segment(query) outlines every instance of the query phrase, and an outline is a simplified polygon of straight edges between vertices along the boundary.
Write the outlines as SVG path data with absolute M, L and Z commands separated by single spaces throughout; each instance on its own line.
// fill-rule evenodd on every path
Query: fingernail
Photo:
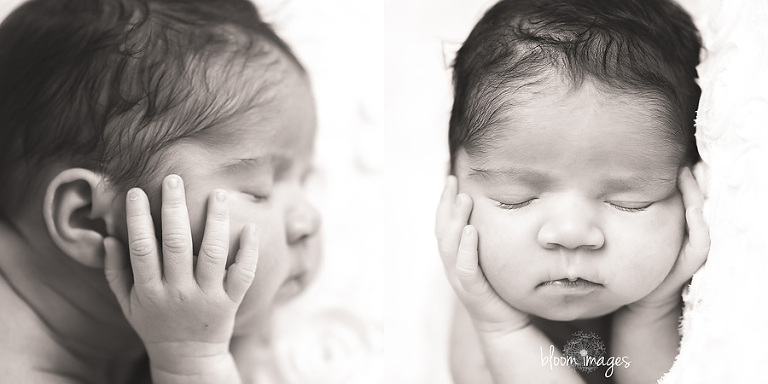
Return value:
M 167 178 L 167 186 L 172 189 L 174 189 L 178 187 L 179 185 L 179 177 L 175 175 L 173 175 Z
M 215 194 L 217 201 L 222 202 L 224 202 L 226 199 L 227 195 L 225 191 L 221 190 L 217 190 Z
M 464 227 L 463 231 L 463 235 L 465 236 L 469 236 L 471 235 L 473 231 L 473 227 L 469 225 L 468 225 Z
M 128 199 L 132 201 L 136 201 L 138 198 L 138 193 L 137 191 L 132 189 L 128 193 Z

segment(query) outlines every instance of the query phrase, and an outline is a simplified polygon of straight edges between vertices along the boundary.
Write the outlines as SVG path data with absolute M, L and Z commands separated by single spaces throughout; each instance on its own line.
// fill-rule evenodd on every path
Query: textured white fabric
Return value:
M 670 373 L 661 381 L 665 384 L 702 383 L 744 383 L 765 380 L 764 363 L 768 357 L 765 347 L 768 342 L 768 329 L 765 325 L 766 303 L 766 275 L 768 271 L 767 223 L 768 213 L 768 35 L 768 3 L 763 0 L 721 0 L 697 1 L 689 0 L 682 3 L 694 16 L 703 38 L 706 49 L 699 67 L 700 83 L 703 92 L 697 119 L 697 141 L 703 160 L 708 166 L 707 179 L 708 199 L 704 209 L 705 217 L 710 225 L 712 244 L 706 267 L 695 276 L 689 291 L 685 296 L 686 306 L 682 323 L 682 340 L 680 353 Z

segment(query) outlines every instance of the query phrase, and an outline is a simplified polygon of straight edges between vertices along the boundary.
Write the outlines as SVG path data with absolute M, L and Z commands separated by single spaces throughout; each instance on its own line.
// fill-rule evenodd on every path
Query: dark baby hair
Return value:
M 51 164 L 62 163 L 69 167 L 81 167 L 101 172 L 118 188 L 142 187 L 151 181 L 165 149 L 179 140 L 193 138 L 231 117 L 269 100 L 268 90 L 274 88 L 275 76 L 267 71 L 284 57 L 302 71 L 302 67 L 286 45 L 261 18 L 255 6 L 249 0 L 34 0 L 21 5 L 0 24 L 0 202 L 4 214 L 13 215 L 34 183 L 38 173 Z
M 452 171 L 458 149 L 463 148 L 471 155 L 482 151 L 492 138 L 491 133 L 498 128 L 503 110 L 510 107 L 509 96 L 517 90 L 540 81 L 553 73 L 569 80 L 574 90 L 586 81 L 592 81 L 604 91 L 650 98 L 659 104 L 663 113 L 659 118 L 668 130 L 665 134 L 680 148 L 683 162 L 694 163 L 699 159 L 694 136 L 694 120 L 701 91 L 696 82 L 701 42 L 697 30 L 688 14 L 670 0 L 502 0 L 485 13 L 458 52 L 454 64 L 454 102 L 450 119 L 449 140 Z

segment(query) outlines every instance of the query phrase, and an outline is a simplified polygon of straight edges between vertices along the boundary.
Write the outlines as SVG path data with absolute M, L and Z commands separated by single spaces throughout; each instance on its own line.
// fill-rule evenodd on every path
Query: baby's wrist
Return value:
M 476 329 L 480 343 L 487 352 L 493 354 L 493 351 L 506 351 L 509 347 L 519 345 L 520 340 L 526 340 L 535 335 L 542 332 L 534 325 L 529 321 L 516 327 L 510 327 L 490 328 L 492 327 L 481 328 L 476 325 Z
M 490 322 L 473 319 L 473 322 L 476 330 L 481 337 L 490 337 L 495 338 L 504 337 L 521 331 L 532 326 L 530 318 L 527 314 L 515 320 L 503 322 Z
M 171 342 L 149 343 L 145 346 L 149 357 L 151 370 L 161 372 L 171 375 L 195 375 L 202 374 L 228 362 L 232 358 L 229 348 L 229 343 L 220 343 L 198 342 L 187 341 L 185 342 Z
M 211 356 L 176 356 L 172 358 L 160 361 L 154 360 L 150 356 L 150 366 L 153 382 L 160 384 L 193 384 L 216 383 L 228 383 L 237 384 L 241 382 L 240 376 L 236 365 L 233 356 L 228 353 Z
M 682 302 L 682 295 L 675 295 L 667 298 L 652 300 L 644 299 L 628 304 L 624 307 L 630 310 L 644 312 L 649 311 L 653 312 L 666 311 L 680 307 Z
M 650 321 L 654 321 L 667 316 L 678 316 L 682 306 L 682 302 L 681 298 L 675 298 L 666 301 L 648 302 L 641 301 L 629 304 L 620 309 L 617 313 L 619 318 L 630 318 Z

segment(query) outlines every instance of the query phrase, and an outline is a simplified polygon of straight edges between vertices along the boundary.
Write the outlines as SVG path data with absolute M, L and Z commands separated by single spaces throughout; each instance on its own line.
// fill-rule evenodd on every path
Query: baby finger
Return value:
M 214 190 L 209 199 L 205 229 L 195 269 L 198 285 L 207 292 L 217 289 L 222 290 L 224 280 L 229 249 L 229 239 L 230 229 L 229 212 L 226 201 L 227 193 L 222 190 Z
M 227 269 L 225 281 L 225 289 L 230 299 L 237 303 L 241 302 L 247 291 L 250 287 L 255 277 L 255 272 L 258 264 L 259 252 L 259 240 L 257 230 L 255 224 L 249 224 L 244 227 L 241 236 L 241 244 L 236 256 L 235 262 Z

